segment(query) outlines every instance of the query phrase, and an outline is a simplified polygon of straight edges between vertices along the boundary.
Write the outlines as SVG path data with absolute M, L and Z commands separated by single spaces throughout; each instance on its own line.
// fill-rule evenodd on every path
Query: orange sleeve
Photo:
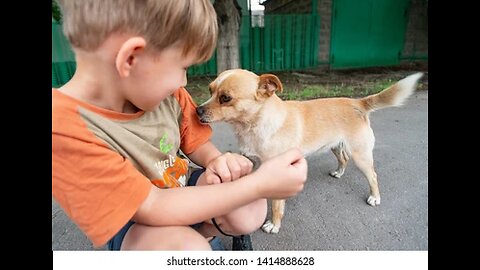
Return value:
M 129 219 L 134 215 L 138 208 L 148 195 L 152 186 L 150 181 L 135 168 L 132 163 L 119 154 L 113 151 L 102 141 L 96 138 L 79 118 L 71 114 L 60 112 L 54 112 L 58 116 L 52 119 L 52 195 L 66 213 L 88 237 L 96 247 L 103 245 L 114 236 Z M 63 127 L 67 126 L 65 121 L 69 122 L 68 129 Z
M 190 95 L 185 88 L 181 88 L 175 92 L 174 91 L 174 96 L 180 104 L 182 112 L 182 121 L 180 129 L 181 139 L 181 143 L 180 148 L 185 154 L 189 154 L 193 152 L 200 146 L 209 140 L 212 134 L 212 130 L 210 126 L 206 124 L 202 124 L 196 114 L 196 104 L 192 99 Z

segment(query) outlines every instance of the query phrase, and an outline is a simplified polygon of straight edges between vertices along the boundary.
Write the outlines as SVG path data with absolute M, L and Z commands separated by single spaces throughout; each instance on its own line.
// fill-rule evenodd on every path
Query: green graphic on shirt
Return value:
M 173 145 L 166 142 L 168 138 L 165 132 L 161 139 L 159 143 L 159 149 L 160 149 L 162 153 L 166 154 L 170 152 L 170 151 L 173 147 Z

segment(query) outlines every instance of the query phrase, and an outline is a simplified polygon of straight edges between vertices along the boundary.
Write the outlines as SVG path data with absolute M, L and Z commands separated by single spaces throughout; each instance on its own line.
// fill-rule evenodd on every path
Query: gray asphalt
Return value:
M 372 207 L 366 204 L 369 189 L 367 181 L 353 163 L 350 163 L 341 179 L 332 178 L 328 175 L 329 171 L 336 168 L 336 159 L 332 153 L 313 154 L 307 158 L 309 166 L 308 180 L 303 191 L 295 197 L 287 200 L 285 215 L 280 232 L 275 235 L 267 234 L 260 230 L 252 234 L 254 250 L 428 250 L 428 91 L 420 91 L 411 96 L 404 107 L 384 109 L 371 114 L 371 123 L 376 139 L 374 154 L 375 163 L 382 200 L 380 206 Z M 52 198 L 52 250 L 93 250 L 88 240 L 66 216 Z M 237 151 L 238 147 L 230 126 L 226 124 L 214 124 L 213 142 L 223 151 Z M 228 248 L 231 244 L 231 239 L 222 236 L 222 241 Z

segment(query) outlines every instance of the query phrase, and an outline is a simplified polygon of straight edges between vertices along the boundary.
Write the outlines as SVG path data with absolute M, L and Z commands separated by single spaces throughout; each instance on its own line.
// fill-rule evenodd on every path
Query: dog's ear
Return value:
M 264 75 L 260 75 L 259 80 L 258 90 L 263 94 L 269 96 L 270 96 L 276 91 L 282 92 L 283 88 L 283 86 L 281 82 L 278 77 L 272 74 L 262 74 Z

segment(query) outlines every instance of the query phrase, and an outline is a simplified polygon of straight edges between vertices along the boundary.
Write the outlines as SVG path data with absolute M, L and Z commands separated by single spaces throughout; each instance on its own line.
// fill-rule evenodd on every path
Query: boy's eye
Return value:
M 220 103 L 221 104 L 226 103 L 230 101 L 231 101 L 232 98 L 230 96 L 226 95 L 221 95 L 219 99 Z

